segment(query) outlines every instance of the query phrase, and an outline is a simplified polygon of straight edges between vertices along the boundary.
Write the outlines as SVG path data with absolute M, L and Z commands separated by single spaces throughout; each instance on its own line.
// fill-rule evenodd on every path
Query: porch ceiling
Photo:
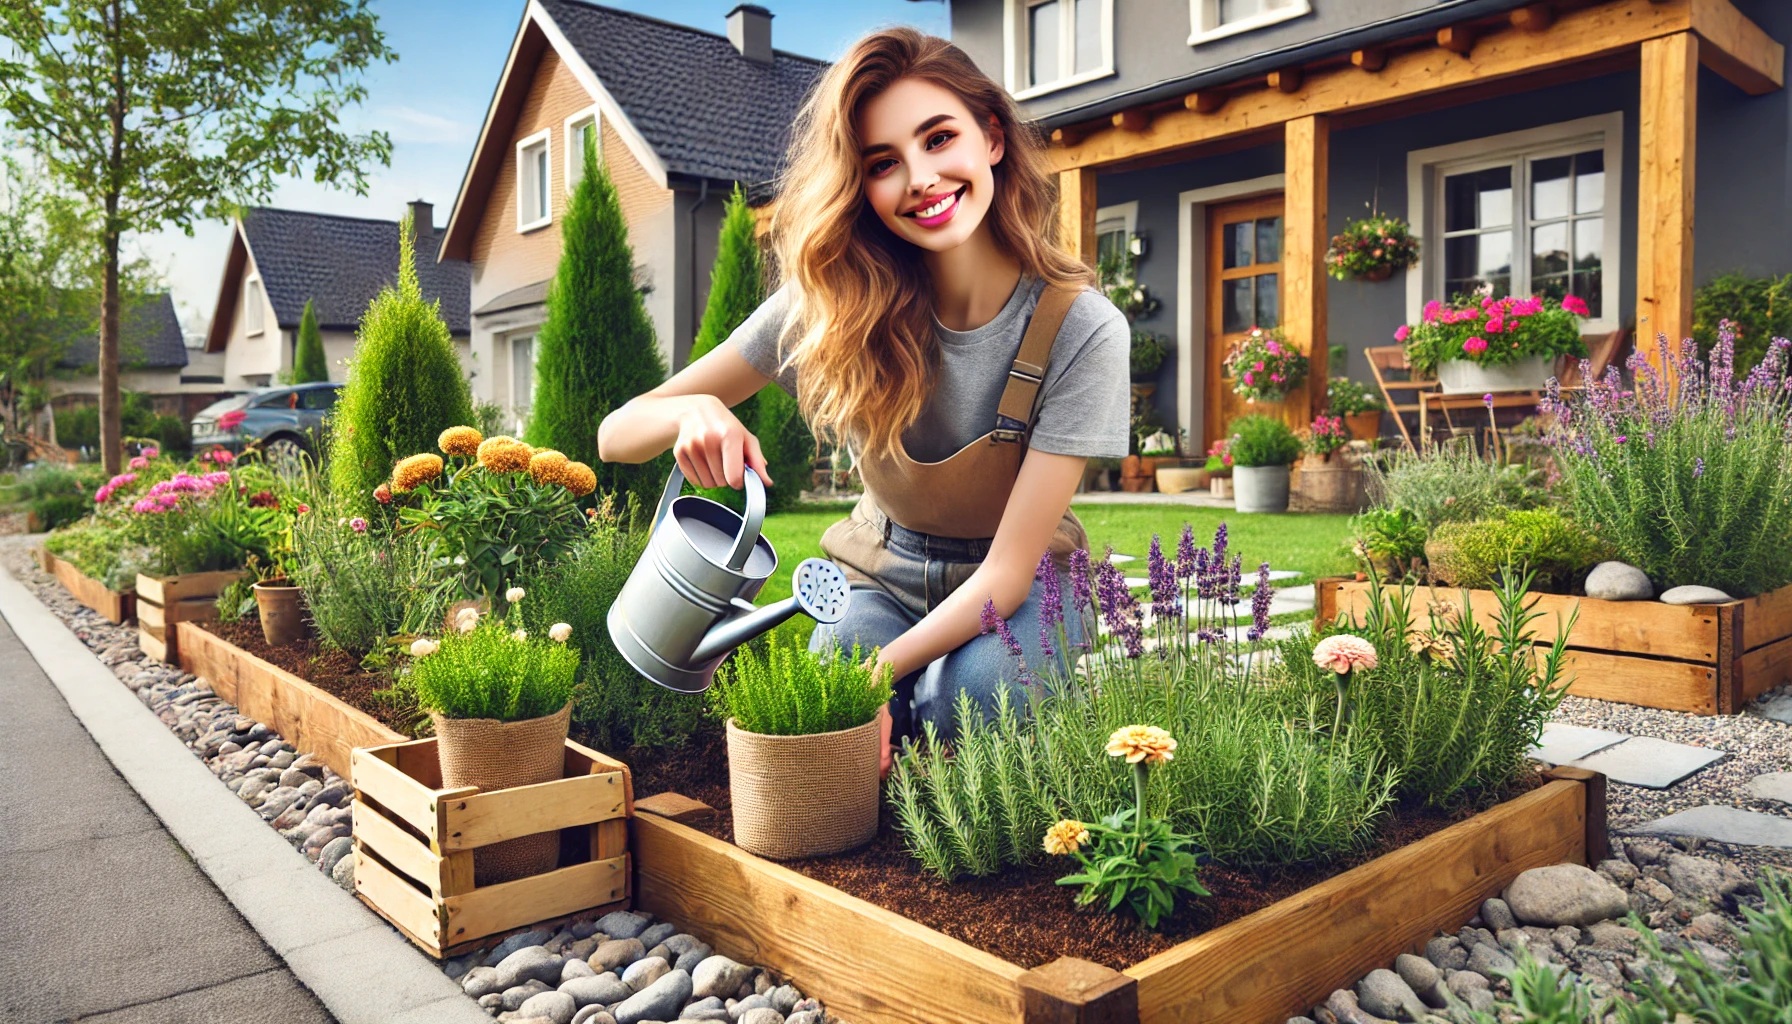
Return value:
M 1446 92 L 1468 88 L 1509 90 L 1521 84 L 1513 79 L 1539 73 L 1568 75 L 1635 60 L 1643 42 L 1685 32 L 1698 36 L 1700 61 L 1745 91 L 1756 96 L 1783 87 L 1784 48 L 1726 0 L 1612 0 L 1571 9 L 1533 2 L 1494 22 L 1470 22 L 1437 31 L 1437 36 L 1350 54 L 1349 61 L 1325 60 L 1217 90 L 1193 92 L 1177 104 L 1134 107 L 1099 121 L 1054 130 L 1049 156 L 1055 171 L 1135 166 L 1187 150 L 1280 131 L 1285 122 L 1320 113 L 1365 121 L 1397 116 L 1417 102 L 1447 102 Z

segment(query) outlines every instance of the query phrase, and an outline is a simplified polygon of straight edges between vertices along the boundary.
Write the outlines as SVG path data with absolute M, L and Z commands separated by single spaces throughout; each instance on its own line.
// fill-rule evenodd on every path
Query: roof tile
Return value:
M 254 206 L 244 213 L 241 224 L 280 328 L 297 329 L 306 299 L 313 300 L 320 330 L 355 330 L 375 295 L 395 281 L 399 255 L 398 221 L 363 219 Z M 417 271 L 424 300 L 440 300 L 440 312 L 453 335 L 469 334 L 471 265 L 461 260 L 436 261 L 430 257 L 438 251 L 442 230 L 432 226 L 419 237 Z

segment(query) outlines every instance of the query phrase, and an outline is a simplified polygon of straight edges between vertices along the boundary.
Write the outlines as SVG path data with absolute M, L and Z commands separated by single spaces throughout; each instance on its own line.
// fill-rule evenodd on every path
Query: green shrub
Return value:
M 29 509 L 37 515 L 40 529 L 51 530 L 70 524 L 89 514 L 93 509 L 92 499 L 78 494 L 58 494 L 41 497 L 31 502 Z
M 312 513 L 294 519 L 291 578 L 302 587 L 310 616 L 324 644 L 362 658 L 392 636 L 439 631 L 448 608 L 460 595 L 456 574 L 445 571 L 432 553 L 429 530 L 391 530 L 356 515 L 345 504 L 320 498 Z
M 148 561 L 151 553 L 133 538 L 127 522 L 90 517 L 51 533 L 45 539 L 44 548 L 71 564 L 85 575 L 102 583 L 110 589 L 122 591 L 134 588 L 136 575 L 140 569 L 151 571 Z
M 1346 376 L 1334 376 L 1328 381 L 1327 394 L 1327 406 L 1330 414 L 1336 416 L 1347 416 L 1370 412 L 1385 411 L 1385 401 L 1365 386 Z
M 1412 512 L 1429 531 L 1442 523 L 1488 518 L 1507 510 L 1537 508 L 1546 502 L 1540 475 L 1527 467 L 1494 462 L 1480 455 L 1468 438 L 1411 451 L 1392 453 L 1385 462 L 1369 461 L 1369 494 L 1378 507 Z
M 1414 513 L 1407 509 L 1376 508 L 1365 511 L 1353 520 L 1352 525 L 1357 554 L 1371 564 L 1378 576 L 1404 577 L 1415 562 L 1424 560 L 1426 550 L 1427 532 L 1424 525 Z
M 1731 273 L 1716 277 L 1694 291 L 1692 335 L 1703 352 L 1708 353 L 1717 346 L 1720 322 L 1727 319 L 1734 325 L 1737 337 L 1735 341 L 1736 367 L 1740 372 L 1751 369 L 1763 359 L 1772 338 L 1792 337 L 1792 275 L 1755 277 L 1739 273 Z M 1654 339 L 1639 338 L 1639 349 Z
M 1299 438 L 1289 426 L 1279 418 L 1257 414 L 1239 417 L 1231 423 L 1228 451 L 1232 455 L 1234 467 L 1290 466 L 1301 454 L 1302 446 Z
M 712 693 L 718 715 L 734 719 L 737 728 L 763 735 L 814 735 L 858 727 L 871 721 L 892 696 L 888 678 L 874 677 L 872 669 L 862 663 L 869 654 L 856 647 L 850 653 L 812 654 L 798 638 L 786 631 L 775 632 L 762 653 L 744 645 L 725 663 Z
M 372 510 L 372 491 L 389 476 L 398 457 L 434 449 L 438 435 L 448 427 L 472 422 L 473 408 L 468 384 L 437 303 L 424 302 L 418 282 L 409 213 L 400 225 L 400 260 L 396 284 L 381 291 L 363 318 L 346 382 L 335 410 L 331 434 L 330 479 L 333 492 L 357 509 Z
M 572 699 L 579 664 L 578 648 L 523 629 L 521 617 L 513 613 L 507 617 L 480 615 L 470 630 L 450 629 L 438 641 L 420 640 L 419 644 L 437 643 L 438 649 L 423 652 L 414 646 L 409 677 L 421 709 L 451 719 L 495 719 L 501 721 L 520 721 L 556 713 Z
M 1597 563 L 1615 556 L 1611 548 L 1559 511 L 1547 508 L 1509 511 L 1496 518 L 1465 523 L 1451 522 L 1439 526 L 1426 547 L 1434 580 L 1464 589 L 1487 589 L 1509 569 L 1534 575 L 1538 590 L 1565 594 L 1574 588 Z
M 54 413 L 58 445 L 73 450 L 97 448 L 99 431 L 97 404 L 71 406 Z M 148 397 L 138 392 L 124 391 L 121 395 L 120 415 L 121 421 L 121 436 L 128 438 L 158 438 L 163 429 L 162 418 L 156 414 Z M 185 437 L 185 426 L 182 422 L 180 436 Z M 170 416 L 165 418 L 179 422 L 179 417 Z M 183 451 L 191 445 L 183 444 L 178 448 Z
M 328 366 L 312 300 L 308 298 L 304 307 L 297 335 L 291 379 L 294 384 L 325 382 L 329 380 Z

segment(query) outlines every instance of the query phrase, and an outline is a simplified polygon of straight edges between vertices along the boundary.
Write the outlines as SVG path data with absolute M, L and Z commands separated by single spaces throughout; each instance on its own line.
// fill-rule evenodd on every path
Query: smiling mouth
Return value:
M 918 219 L 931 219 L 951 209 L 960 201 L 969 185 L 961 187 L 927 208 L 906 212 L 902 216 Z

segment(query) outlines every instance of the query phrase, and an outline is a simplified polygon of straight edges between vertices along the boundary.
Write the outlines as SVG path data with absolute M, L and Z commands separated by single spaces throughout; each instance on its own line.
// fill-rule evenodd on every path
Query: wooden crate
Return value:
M 402 742 L 409 738 L 384 725 L 365 712 L 191 622 L 175 623 L 180 667 L 205 679 L 217 695 L 236 706 L 241 713 L 267 726 L 301 751 L 315 754 L 342 778 L 350 777 L 352 751 L 358 747 L 372 747 Z
M 1538 645 L 1548 646 L 1571 614 L 1578 613 L 1569 635 L 1565 671 L 1574 676 L 1569 692 L 1573 695 L 1704 715 L 1737 714 L 1756 696 L 1792 680 L 1792 586 L 1758 596 L 1716 605 L 1668 605 L 1653 601 L 1614 601 L 1546 594 L 1529 594 L 1527 604 L 1542 615 L 1531 624 Z M 1345 614 L 1361 620 L 1370 605 L 1371 584 L 1347 578 L 1327 578 L 1316 584 L 1316 620 L 1325 623 Z M 1466 605 L 1483 627 L 1491 629 L 1498 609 L 1497 594 L 1484 590 L 1463 591 L 1443 588 L 1418 590 L 1409 612 L 1415 625 L 1426 626 L 1432 597 Z
M 72 564 L 46 551 L 44 556 L 48 563 L 47 570 L 80 602 L 113 623 L 122 624 L 130 620 L 135 614 L 135 594 L 130 591 L 119 592 L 110 590 L 101 583 L 84 575 Z
M 355 879 L 357 895 L 434 957 L 453 955 L 493 934 L 594 908 L 623 909 L 629 896 L 628 820 L 634 807 L 628 767 L 568 740 L 562 780 L 489 792 L 473 787 L 443 788 L 434 738 L 354 750 L 352 767 Z M 474 850 L 504 840 L 555 830 L 562 830 L 561 866 L 544 874 L 487 886 L 474 885 Z
M 216 599 L 230 584 L 247 576 L 245 572 L 239 570 L 210 572 L 158 577 L 138 574 L 136 585 L 140 648 L 156 660 L 178 664 L 178 633 L 170 627 L 181 621 L 212 621 L 218 618 Z
M 856 1024 L 906 1024 L 918 1020 L 976 1024 L 1132 1024 L 1275 1024 L 1306 1009 L 1402 952 L 1415 950 L 1440 929 L 1453 929 L 1525 869 L 1563 862 L 1595 863 L 1607 854 L 1603 776 L 1558 768 L 1541 787 L 1120 971 L 1068 957 L 1028 970 L 775 863 L 765 861 L 676 820 L 702 806 L 671 793 L 641 800 L 634 821 L 635 905 L 700 934 L 724 955 L 767 966 Z

